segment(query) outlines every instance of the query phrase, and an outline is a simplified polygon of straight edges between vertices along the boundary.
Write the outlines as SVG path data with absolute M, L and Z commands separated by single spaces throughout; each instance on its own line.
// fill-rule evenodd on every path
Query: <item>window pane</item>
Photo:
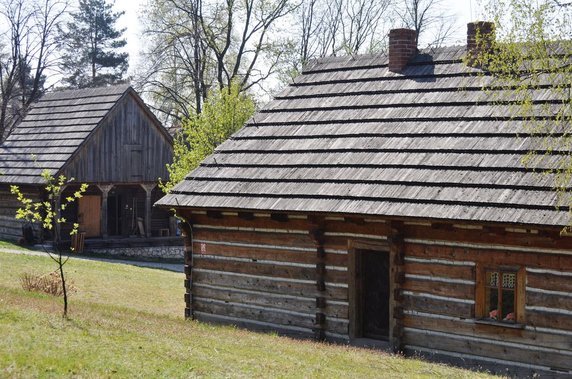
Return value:
M 516 275 L 515 273 L 503 273 L 502 276 L 502 287 L 504 288 L 511 289 L 515 289 Z
M 489 271 L 488 273 L 487 271 L 487 276 L 486 285 L 490 287 L 498 287 L 498 281 L 499 273 L 497 272 Z
M 487 289 L 486 296 L 486 303 L 488 315 L 486 315 L 490 318 L 498 320 L 498 309 L 497 311 L 498 305 L 498 290 L 496 289 Z
M 514 303 L 514 298 L 515 294 L 514 290 L 510 290 L 502 289 L 502 320 L 506 321 L 510 321 L 515 322 Z

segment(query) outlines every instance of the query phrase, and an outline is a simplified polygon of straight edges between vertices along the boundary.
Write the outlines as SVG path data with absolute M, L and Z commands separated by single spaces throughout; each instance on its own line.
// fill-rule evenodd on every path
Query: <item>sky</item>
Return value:
M 131 74 L 136 67 L 138 62 L 138 54 L 140 47 L 142 30 L 139 19 L 139 14 L 143 11 L 148 0 L 116 0 L 114 8 L 118 11 L 125 11 L 125 15 L 120 18 L 118 22 L 118 26 L 127 28 L 126 34 L 127 42 L 127 50 L 130 56 L 130 66 L 129 73 Z M 444 0 L 443 2 L 445 7 L 457 15 L 457 25 L 453 38 L 454 44 L 464 44 L 466 40 L 466 23 L 478 20 L 481 16 L 479 4 L 479 0 Z

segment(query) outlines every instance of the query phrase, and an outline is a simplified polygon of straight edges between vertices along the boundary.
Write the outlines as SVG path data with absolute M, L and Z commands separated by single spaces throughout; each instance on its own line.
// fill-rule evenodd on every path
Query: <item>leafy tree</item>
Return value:
M 53 261 L 57 264 L 62 283 L 64 305 L 63 312 L 63 318 L 67 317 L 68 307 L 68 297 L 64 273 L 63 269 L 69 258 L 62 255 L 62 251 L 60 247 L 61 237 L 61 225 L 66 222 L 65 218 L 61 217 L 61 211 L 75 201 L 82 197 L 88 186 L 87 184 L 81 184 L 78 190 L 71 195 L 61 200 L 61 195 L 65 186 L 74 179 L 68 180 L 65 176 L 61 175 L 55 179 L 47 169 L 41 174 L 46 183 L 45 188 L 47 195 L 47 199 L 43 201 L 34 202 L 23 194 L 18 186 L 14 185 L 10 187 L 12 194 L 16 195 L 21 205 L 16 214 L 16 219 L 24 220 L 33 223 L 40 223 L 43 228 L 52 231 L 54 237 L 53 246 L 55 254 L 46 249 L 45 251 Z M 80 224 L 74 223 L 71 231 L 70 236 L 76 235 Z
M 122 36 L 126 29 L 117 29 L 115 25 L 117 21 L 125 12 L 112 12 L 113 2 L 109 3 L 105 0 L 79 0 L 79 11 L 72 14 L 72 21 L 67 23 L 66 30 L 60 29 L 62 44 L 64 52 L 62 59 L 61 68 L 66 76 L 63 80 L 73 87 L 78 88 L 93 87 L 120 82 L 127 71 L 128 65 L 128 53 L 118 51 L 126 45 L 126 41 Z
M 188 173 L 197 167 L 204 158 L 213 153 L 215 148 L 227 139 L 232 134 L 240 129 L 253 114 L 256 106 L 250 96 L 240 91 L 240 86 L 236 83 L 232 83 L 229 87 L 213 91 L 204 104 L 203 110 L 200 114 L 195 113 L 183 122 L 181 131 L 175 139 L 173 164 L 167 165 L 169 176 L 169 181 L 162 184 L 162 189 L 167 192 L 177 183 L 185 178 Z
M 488 2 L 487 13 L 495 22 L 496 39 L 486 35 L 477 35 L 477 53 L 468 57 L 469 63 L 482 68 L 487 82 L 485 90 L 492 88 L 503 88 L 507 91 L 490 91 L 494 103 L 506 106 L 509 99 L 511 106 L 511 117 L 522 124 L 521 135 L 527 144 L 529 151 L 523 162 L 525 166 L 549 176 L 553 181 L 560 205 L 572 206 L 572 100 L 572 16 L 572 7 L 567 3 L 551 0 L 492 0 Z

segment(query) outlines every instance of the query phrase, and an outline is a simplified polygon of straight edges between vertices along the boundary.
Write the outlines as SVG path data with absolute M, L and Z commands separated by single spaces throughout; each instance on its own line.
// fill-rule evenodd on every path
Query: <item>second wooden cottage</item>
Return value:
M 17 240 L 22 238 L 22 224 L 14 219 L 16 209 L 19 205 L 14 196 L 9 193 L 9 186 L 13 184 L 20 186 L 26 194 L 37 199 L 43 199 L 44 180 L 40 175 L 45 169 L 55 176 L 62 174 L 69 178 L 74 178 L 74 182 L 67 187 L 62 196 L 66 196 L 74 191 L 79 183 L 89 183 L 88 192 L 73 206 L 66 209 L 63 214 L 68 221 L 68 230 L 72 222 L 79 222 L 88 242 L 99 241 L 100 246 L 129 246 L 124 242 L 130 237 L 160 237 L 174 234 L 168 211 L 152 208 L 152 203 L 161 197 L 162 193 L 157 186 L 158 178 L 166 178 L 168 174 L 165 165 L 172 160 L 172 137 L 150 111 L 136 92 L 127 84 L 106 87 L 70 90 L 47 93 L 33 105 L 30 111 L 0 146 L 0 238 Z
M 186 221 L 186 317 L 350 342 L 381 341 L 399 351 L 424 354 L 451 361 L 502 371 L 509 367 L 512 374 L 572 375 L 572 239 L 559 233 L 570 220 L 566 209 L 558 209 L 551 176 L 540 176 L 520 163 L 535 139 L 525 133 L 520 120 L 510 117 L 508 107 L 491 103 L 492 92 L 482 90 L 490 78 L 464 63 L 466 47 L 453 47 L 417 52 L 414 31 L 401 29 L 390 32 L 389 56 L 365 56 L 321 59 L 308 66 L 304 73 L 158 203 L 175 209 Z M 476 23 L 469 28 L 468 42 L 475 41 L 475 31 L 490 24 Z

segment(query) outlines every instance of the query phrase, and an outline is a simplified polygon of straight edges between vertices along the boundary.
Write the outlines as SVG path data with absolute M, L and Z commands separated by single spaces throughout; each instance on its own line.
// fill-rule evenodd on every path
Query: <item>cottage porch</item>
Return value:
M 153 208 L 152 204 L 162 196 L 162 192 L 155 183 L 139 183 L 135 184 L 113 183 L 97 184 L 89 185 L 87 192 L 78 201 L 61 212 L 67 221 L 62 230 L 62 237 L 67 236 L 74 223 L 79 223 L 79 232 L 84 233 L 86 240 L 93 239 L 107 241 L 106 245 L 113 244 L 124 245 L 126 239 L 136 239 L 141 242 L 147 243 L 156 237 L 160 242 L 166 237 L 173 237 L 177 236 L 175 219 L 164 209 Z M 62 198 L 72 195 L 78 189 L 78 185 L 70 185 L 62 193 Z

